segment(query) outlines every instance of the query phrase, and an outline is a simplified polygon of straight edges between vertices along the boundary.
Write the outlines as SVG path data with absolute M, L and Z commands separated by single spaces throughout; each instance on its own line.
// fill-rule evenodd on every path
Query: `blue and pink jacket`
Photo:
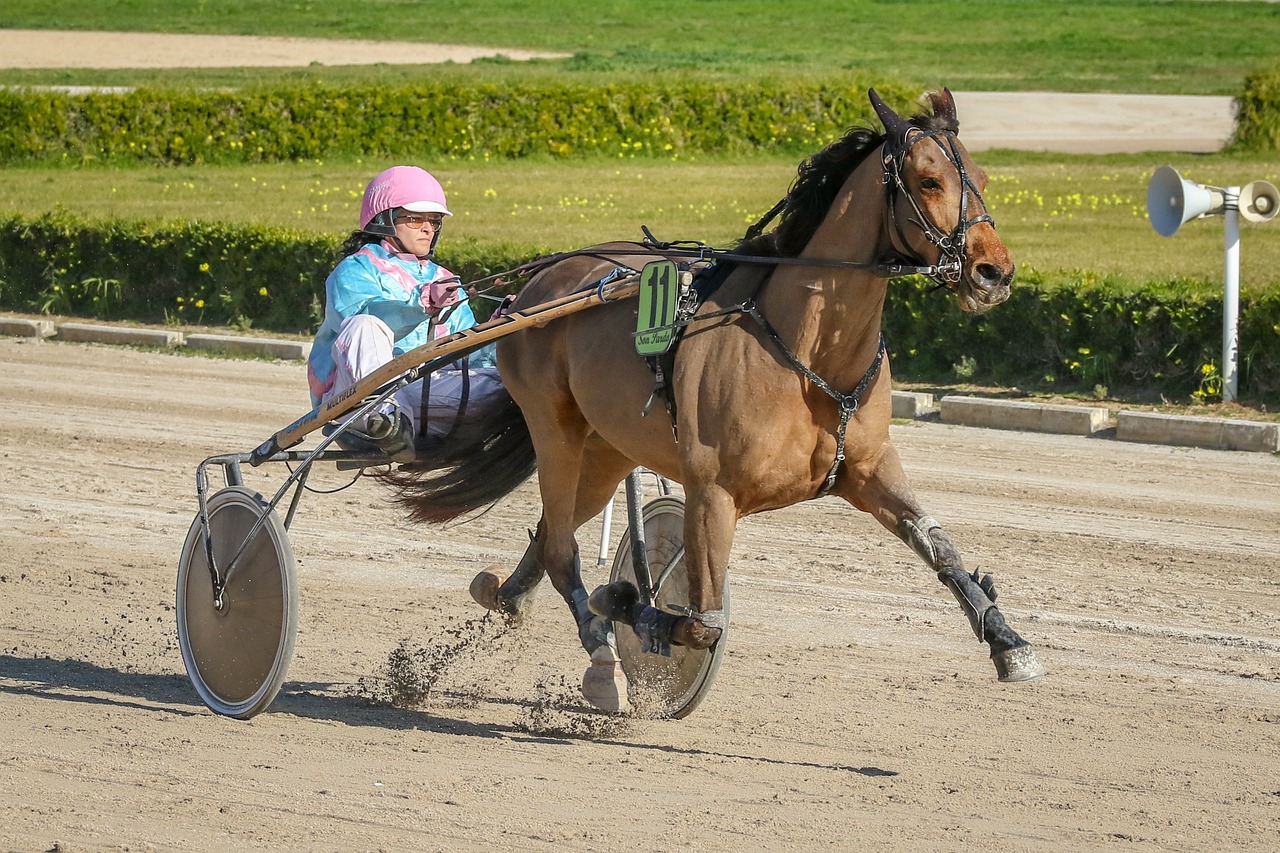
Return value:
M 325 281 L 325 316 L 315 338 L 308 362 L 308 379 L 313 406 L 317 405 L 332 384 L 335 368 L 332 348 L 344 319 L 359 314 L 370 314 L 382 320 L 392 331 L 396 357 L 429 341 L 431 321 L 426 312 L 453 305 L 443 320 L 436 325 L 436 337 L 442 337 L 473 326 L 476 320 L 467 302 L 468 297 L 449 271 L 433 262 L 395 251 L 387 241 L 368 244 L 338 263 Z M 470 367 L 495 367 L 493 350 L 491 346 L 471 355 Z

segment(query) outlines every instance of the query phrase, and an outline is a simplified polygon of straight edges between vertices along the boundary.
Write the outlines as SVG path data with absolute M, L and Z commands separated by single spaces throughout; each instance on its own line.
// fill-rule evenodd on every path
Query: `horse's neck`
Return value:
M 870 270 L 779 265 L 760 300 L 767 316 L 800 360 L 837 388 L 845 391 L 855 386 L 875 356 L 888 281 Z M 877 157 L 873 154 L 850 176 L 827 215 L 803 251 L 801 256 L 866 264 L 876 263 L 882 253 L 884 194 Z

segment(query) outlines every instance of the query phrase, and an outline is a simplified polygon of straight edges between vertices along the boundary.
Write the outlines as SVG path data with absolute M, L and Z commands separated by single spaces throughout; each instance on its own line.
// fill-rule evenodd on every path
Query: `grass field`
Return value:
M 1041 90 L 1235 95 L 1247 70 L 1276 59 L 1280 35 L 1280 5 L 1236 0 L 928 0 L 606 0 L 585 4 L 572 0 L 436 0 L 432 2 L 281 0 L 163 0 L 6 0 L 0 7 L 0 27 L 391 39 L 561 51 L 577 55 L 570 61 L 519 65 L 495 63 L 447 68 L 407 67 L 161 72 L 74 71 L 0 71 L 0 83 L 124 85 L 175 81 L 223 85 L 302 77 L 334 80 L 411 79 L 426 74 L 508 77 L 540 73 L 584 75 L 644 74 L 665 71 L 711 76 L 829 75 L 854 66 L 928 87 L 945 85 L 957 90 Z
M 647 224 L 660 239 L 699 239 L 720 246 L 737 237 L 786 191 L 798 165 L 793 159 L 761 158 L 699 162 L 585 160 L 521 162 L 448 161 L 430 165 L 445 184 L 455 216 L 447 226 L 445 241 L 501 241 L 552 250 L 570 249 L 609 239 L 638 239 Z M 994 215 L 1020 266 L 1045 272 L 1083 270 L 1146 282 L 1180 276 L 1212 281 L 1222 280 L 1222 219 L 1189 223 L 1172 240 L 1158 237 L 1145 219 L 1145 192 L 1152 170 L 1166 160 L 1194 181 L 1236 186 L 1261 177 L 1280 185 L 1280 164 L 1267 157 L 1130 155 L 1080 156 L 987 152 L 977 158 L 993 178 L 986 194 Z M 206 220 L 281 225 L 309 232 L 341 234 L 354 226 L 359 196 L 369 175 L 387 164 L 350 162 L 223 167 L 108 169 L 8 168 L 0 185 L 0 213 L 36 214 L 60 208 L 91 219 Z M 1241 275 L 1244 286 L 1280 286 L 1280 223 L 1242 227 Z

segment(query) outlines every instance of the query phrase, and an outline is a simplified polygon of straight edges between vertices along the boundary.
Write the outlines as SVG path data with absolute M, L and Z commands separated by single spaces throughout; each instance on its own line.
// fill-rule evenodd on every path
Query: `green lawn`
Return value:
M 428 165 L 444 181 L 455 216 L 447 226 L 445 241 L 508 242 L 545 250 L 571 249 L 611 239 L 638 239 L 645 224 L 661 239 L 699 239 L 718 246 L 729 243 L 785 193 L 798 165 L 794 159 L 760 157 L 702 162 L 607 160 L 488 162 L 457 160 Z M 1139 283 L 1181 276 L 1216 282 L 1222 278 L 1222 217 L 1189 223 L 1172 239 L 1157 236 L 1145 219 L 1145 188 L 1155 166 L 1168 161 L 1193 181 L 1236 186 L 1261 177 L 1280 185 L 1280 166 L 1273 158 L 1177 155 L 1080 156 L 987 152 L 976 157 L 993 178 L 986 195 L 1000 229 L 1020 266 L 1045 272 L 1085 270 L 1098 275 L 1117 274 Z M 115 169 L 7 168 L 0 186 L 0 213 L 14 212 L 29 216 L 61 207 L 80 216 L 164 221 L 194 219 L 267 224 L 338 235 L 354 228 L 359 196 L 369 176 L 387 164 L 378 161 L 245 166 Z M 1242 225 L 1241 275 L 1244 286 L 1280 286 L 1280 219 L 1263 225 Z
M 420 75 L 462 73 L 500 78 L 533 73 L 597 75 L 650 73 L 660 69 L 710 76 L 828 75 L 854 66 L 930 87 L 946 85 L 954 89 L 1092 91 L 1234 95 L 1247 70 L 1276 59 L 1280 35 L 1280 7 L 1274 3 L 1215 0 L 908 0 L 602 0 L 585 5 L 575 0 L 452 0 L 351 3 L 346 0 L 218 0 L 58 0 L 6 0 L 0 7 L 0 27 L 120 30 L 409 40 L 562 51 L 578 55 L 573 61 L 520 66 L 493 64 L 446 69 L 412 68 L 257 70 L 192 72 L 0 71 L 0 83 L 67 83 L 109 85 L 181 80 L 214 84 L 237 84 L 289 77 L 340 79 L 411 79 Z

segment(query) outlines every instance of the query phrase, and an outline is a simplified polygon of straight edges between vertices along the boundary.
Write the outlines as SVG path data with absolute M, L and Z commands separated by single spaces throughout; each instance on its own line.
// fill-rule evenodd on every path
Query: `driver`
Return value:
M 358 229 L 350 234 L 338 252 L 341 259 L 325 281 L 325 312 L 308 360 L 308 378 L 313 408 L 345 390 L 390 360 L 431 340 L 469 328 L 477 323 L 458 278 L 432 259 L 445 217 L 451 216 L 441 183 L 422 167 L 401 165 L 390 168 L 373 177 L 364 191 Z M 424 380 L 409 384 L 342 434 L 344 438 L 354 433 L 353 445 L 370 444 L 401 462 L 411 460 L 418 435 L 442 437 L 453 429 L 466 408 L 482 409 L 485 400 L 502 391 L 492 345 L 472 354 L 452 369 L 438 370 L 428 378 L 427 407 L 422 406 Z

